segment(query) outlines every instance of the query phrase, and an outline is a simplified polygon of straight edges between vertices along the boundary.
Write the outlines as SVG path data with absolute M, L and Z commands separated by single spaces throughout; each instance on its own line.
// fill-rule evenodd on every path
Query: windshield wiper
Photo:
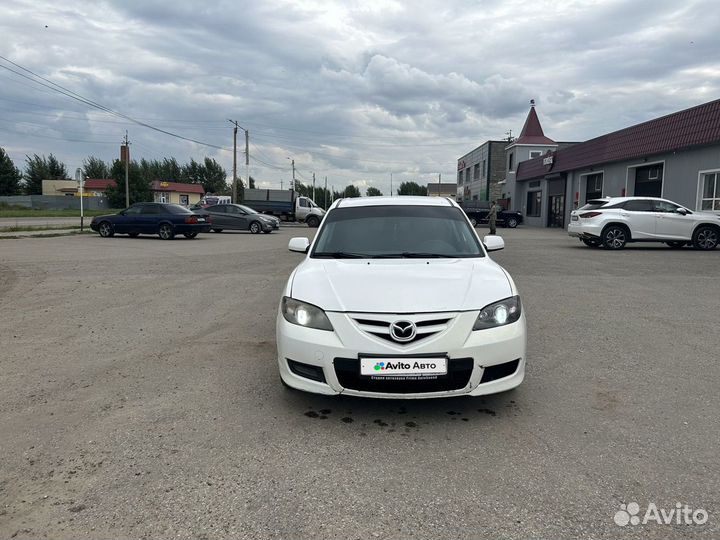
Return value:
M 337 252 L 317 252 L 313 254 L 313 257 L 320 258 L 371 258 L 371 256 L 361 253 L 349 252 L 339 251 Z
M 455 258 L 457 256 L 437 253 L 410 252 L 403 252 L 401 253 L 393 253 L 378 255 L 373 256 L 373 258 Z

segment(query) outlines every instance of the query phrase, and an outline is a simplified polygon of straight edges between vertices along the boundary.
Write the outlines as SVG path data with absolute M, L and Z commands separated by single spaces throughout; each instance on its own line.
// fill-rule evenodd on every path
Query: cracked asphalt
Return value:
M 294 227 L 268 235 L 230 233 L 201 235 L 196 240 L 83 236 L 0 240 L 0 537 L 31 538 L 651 538 L 720 536 L 719 369 L 720 250 L 710 253 L 640 245 L 616 253 L 586 248 L 559 230 L 500 230 L 508 247 L 494 256 L 513 276 L 521 292 L 529 326 L 527 379 L 518 390 L 497 396 L 418 401 L 392 401 L 313 396 L 281 387 L 275 359 L 274 318 L 283 283 L 301 257 L 286 250 L 288 238 L 313 232 Z M 613 515 L 629 502 L 671 509 L 678 502 L 709 512 L 705 525 L 615 525 Z

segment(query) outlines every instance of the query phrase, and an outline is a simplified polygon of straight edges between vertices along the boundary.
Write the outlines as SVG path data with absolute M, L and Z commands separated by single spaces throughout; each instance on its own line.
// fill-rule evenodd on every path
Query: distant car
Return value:
M 194 212 L 181 205 L 165 203 L 137 203 L 116 214 L 94 217 L 91 222 L 91 229 L 97 232 L 103 237 L 111 237 L 115 234 L 127 234 L 132 237 L 136 237 L 141 234 L 158 234 L 161 239 L 168 240 L 173 239 L 176 234 L 182 234 L 187 238 L 194 238 L 201 232 L 209 232 L 211 228 L 210 215 L 204 212 Z
M 484 224 L 488 223 L 488 215 L 491 203 L 488 201 L 471 201 L 460 204 L 474 228 L 479 224 Z M 515 211 L 505 210 L 498 205 L 497 219 L 496 222 L 498 226 L 514 228 L 523 222 L 523 215 L 519 212 Z
M 203 211 L 210 214 L 212 221 L 212 231 L 219 233 L 226 229 L 231 230 L 247 230 L 254 234 L 262 232 L 267 234 L 275 230 L 279 229 L 280 220 L 273 216 L 261 214 L 249 207 L 237 204 L 219 204 L 204 208 Z
M 669 200 L 646 197 L 608 197 L 608 198 L 589 200 L 586 205 L 572 212 L 568 232 L 570 236 L 578 238 L 588 247 L 604 247 L 608 249 L 623 249 L 628 242 L 663 242 L 673 248 L 681 248 L 688 244 L 703 250 L 713 250 L 720 242 L 720 215 L 709 212 L 695 212 Z

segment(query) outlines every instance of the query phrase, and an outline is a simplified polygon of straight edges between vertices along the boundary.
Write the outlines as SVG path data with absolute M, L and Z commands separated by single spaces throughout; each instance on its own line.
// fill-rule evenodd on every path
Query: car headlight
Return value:
M 281 305 L 281 310 L 284 317 L 290 323 L 310 328 L 330 331 L 334 330 L 324 311 L 316 306 L 287 297 L 283 297 Z
M 479 330 L 501 326 L 516 322 L 521 317 L 521 302 L 519 296 L 514 296 L 489 305 L 483 308 L 480 312 L 473 327 L 473 330 Z

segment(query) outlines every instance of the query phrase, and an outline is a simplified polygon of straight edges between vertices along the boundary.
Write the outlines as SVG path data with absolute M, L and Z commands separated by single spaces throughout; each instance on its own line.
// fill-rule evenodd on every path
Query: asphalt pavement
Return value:
M 286 251 L 289 236 L 312 234 L 313 230 L 284 228 L 273 234 L 222 233 L 165 242 L 154 237 L 102 239 L 94 235 L 0 241 L 0 537 L 26 538 L 512 538 L 717 538 L 720 534 L 720 468 L 717 451 L 720 373 L 718 321 L 720 249 L 710 253 L 641 245 L 617 253 L 587 248 L 561 231 L 528 229 L 500 230 L 508 247 L 492 256 L 512 274 L 520 290 L 530 329 L 526 383 L 512 392 L 490 397 L 413 401 L 314 396 L 285 389 L 278 380 L 273 324 L 283 284 L 302 256 Z M 613 517 L 630 502 L 671 510 L 678 502 L 709 513 L 705 525 L 616 524 Z

